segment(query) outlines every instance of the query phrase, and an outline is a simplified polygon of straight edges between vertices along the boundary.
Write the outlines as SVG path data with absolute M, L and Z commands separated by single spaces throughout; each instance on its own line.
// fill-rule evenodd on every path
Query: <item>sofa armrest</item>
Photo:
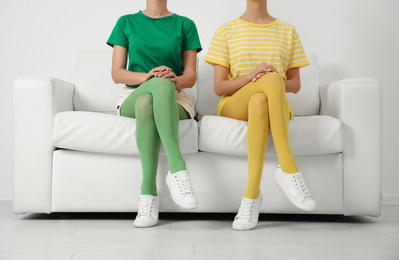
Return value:
M 331 116 L 341 120 L 343 124 L 344 130 L 343 165 L 343 211 L 344 215 L 362 215 L 379 216 L 381 203 L 381 155 L 382 133 L 382 86 L 380 82 L 372 79 L 354 78 L 339 81 L 320 87 L 321 103 L 321 114 Z
M 52 155 L 54 148 L 52 142 L 52 132 L 54 116 L 59 112 L 64 111 L 73 110 L 73 101 L 74 85 L 63 81 L 46 77 L 36 76 L 25 76 L 18 79 L 14 82 L 14 184 L 13 199 L 14 211 L 16 214 L 23 213 L 51 213 L 51 187 Z

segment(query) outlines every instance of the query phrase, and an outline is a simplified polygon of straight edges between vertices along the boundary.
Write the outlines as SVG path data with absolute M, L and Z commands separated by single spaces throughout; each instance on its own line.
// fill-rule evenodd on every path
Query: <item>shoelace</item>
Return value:
M 143 202 L 139 199 L 138 215 L 141 216 L 146 216 L 151 217 L 152 215 L 153 210 L 154 200 L 149 201 L 146 203 Z
M 298 173 L 296 173 L 292 176 L 294 177 L 294 181 L 296 184 L 297 189 L 300 194 L 300 196 L 306 198 L 311 196 L 311 195 L 307 187 L 303 178 L 302 174 Z
M 246 199 L 248 198 L 243 198 L 241 204 L 240 209 L 239 207 L 239 211 L 237 214 L 236 218 L 239 219 L 239 218 L 244 219 L 251 219 L 252 217 L 252 209 L 254 205 L 254 200 Z
M 191 184 L 191 180 L 189 174 L 181 173 L 177 176 L 177 174 L 175 177 L 177 181 L 178 187 L 179 185 L 180 193 L 183 195 L 192 194 L 194 193 Z

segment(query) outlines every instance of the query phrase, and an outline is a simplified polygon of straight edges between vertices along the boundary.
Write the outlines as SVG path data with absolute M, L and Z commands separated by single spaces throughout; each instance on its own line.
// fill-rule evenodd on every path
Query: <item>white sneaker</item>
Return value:
M 232 225 L 232 228 L 239 231 L 248 230 L 255 228 L 258 222 L 260 208 L 263 198 L 261 193 L 260 193 L 258 198 L 256 199 L 251 199 L 243 197 L 241 203 L 238 213 L 235 218 Z
M 172 197 L 173 201 L 178 205 L 184 208 L 190 209 L 194 209 L 198 207 L 198 202 L 195 196 L 191 185 L 191 181 L 189 173 L 186 169 L 173 174 L 169 171 L 166 178 L 166 182 Z
M 290 201 L 297 207 L 305 211 L 312 211 L 316 209 L 316 202 L 310 197 L 311 195 L 306 185 L 301 172 L 294 173 L 292 174 L 286 173 L 282 170 L 279 165 L 274 175 L 275 179 Z
M 136 218 L 134 222 L 134 226 L 139 228 L 155 226 L 157 224 L 158 220 L 160 199 L 159 196 L 145 195 L 140 195 L 138 198 L 138 212 Z

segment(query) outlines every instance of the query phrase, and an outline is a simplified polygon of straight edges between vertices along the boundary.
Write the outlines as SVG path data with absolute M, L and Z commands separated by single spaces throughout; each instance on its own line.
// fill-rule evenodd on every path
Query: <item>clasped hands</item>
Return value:
M 153 77 L 160 77 L 171 78 L 171 82 L 176 82 L 177 78 L 176 74 L 168 67 L 163 65 L 152 69 L 151 71 L 147 73 L 147 75 L 146 80 L 147 80 Z M 275 67 L 270 64 L 266 62 L 261 62 L 253 72 L 248 75 L 251 77 L 251 82 L 255 82 L 264 75 L 268 73 L 273 72 L 278 73 L 278 71 Z
M 161 66 L 154 68 L 150 71 L 147 74 L 146 80 L 148 80 L 153 77 L 160 77 L 171 78 L 172 83 L 173 82 L 176 82 L 177 78 L 176 74 L 170 68 L 166 66 L 163 65 Z
M 249 74 L 252 79 L 252 80 L 250 81 L 255 82 L 264 75 L 268 73 L 273 72 L 278 73 L 278 71 L 275 67 L 270 64 L 266 62 L 261 62 L 253 72 Z

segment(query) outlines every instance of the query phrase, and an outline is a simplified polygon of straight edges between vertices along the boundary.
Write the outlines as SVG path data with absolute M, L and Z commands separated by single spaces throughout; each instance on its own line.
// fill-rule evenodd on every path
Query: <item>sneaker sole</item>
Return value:
M 234 225 L 234 224 L 233 222 L 232 228 L 233 230 L 240 231 L 246 231 L 254 229 L 256 227 L 257 223 L 256 222 L 255 226 L 249 225 Z
M 278 177 L 277 178 L 275 173 L 274 176 L 274 178 L 279 185 L 279 186 L 291 203 L 298 208 L 302 210 L 310 212 L 311 211 L 313 211 L 317 208 L 315 207 L 308 207 L 302 204 L 297 203 L 294 199 L 292 199 L 288 192 L 287 192 L 281 187 L 283 186 L 280 181 Z
M 134 221 L 134 227 L 139 228 L 143 228 L 152 227 L 156 225 L 158 221 L 158 220 L 155 222 L 146 223 L 138 222 Z

